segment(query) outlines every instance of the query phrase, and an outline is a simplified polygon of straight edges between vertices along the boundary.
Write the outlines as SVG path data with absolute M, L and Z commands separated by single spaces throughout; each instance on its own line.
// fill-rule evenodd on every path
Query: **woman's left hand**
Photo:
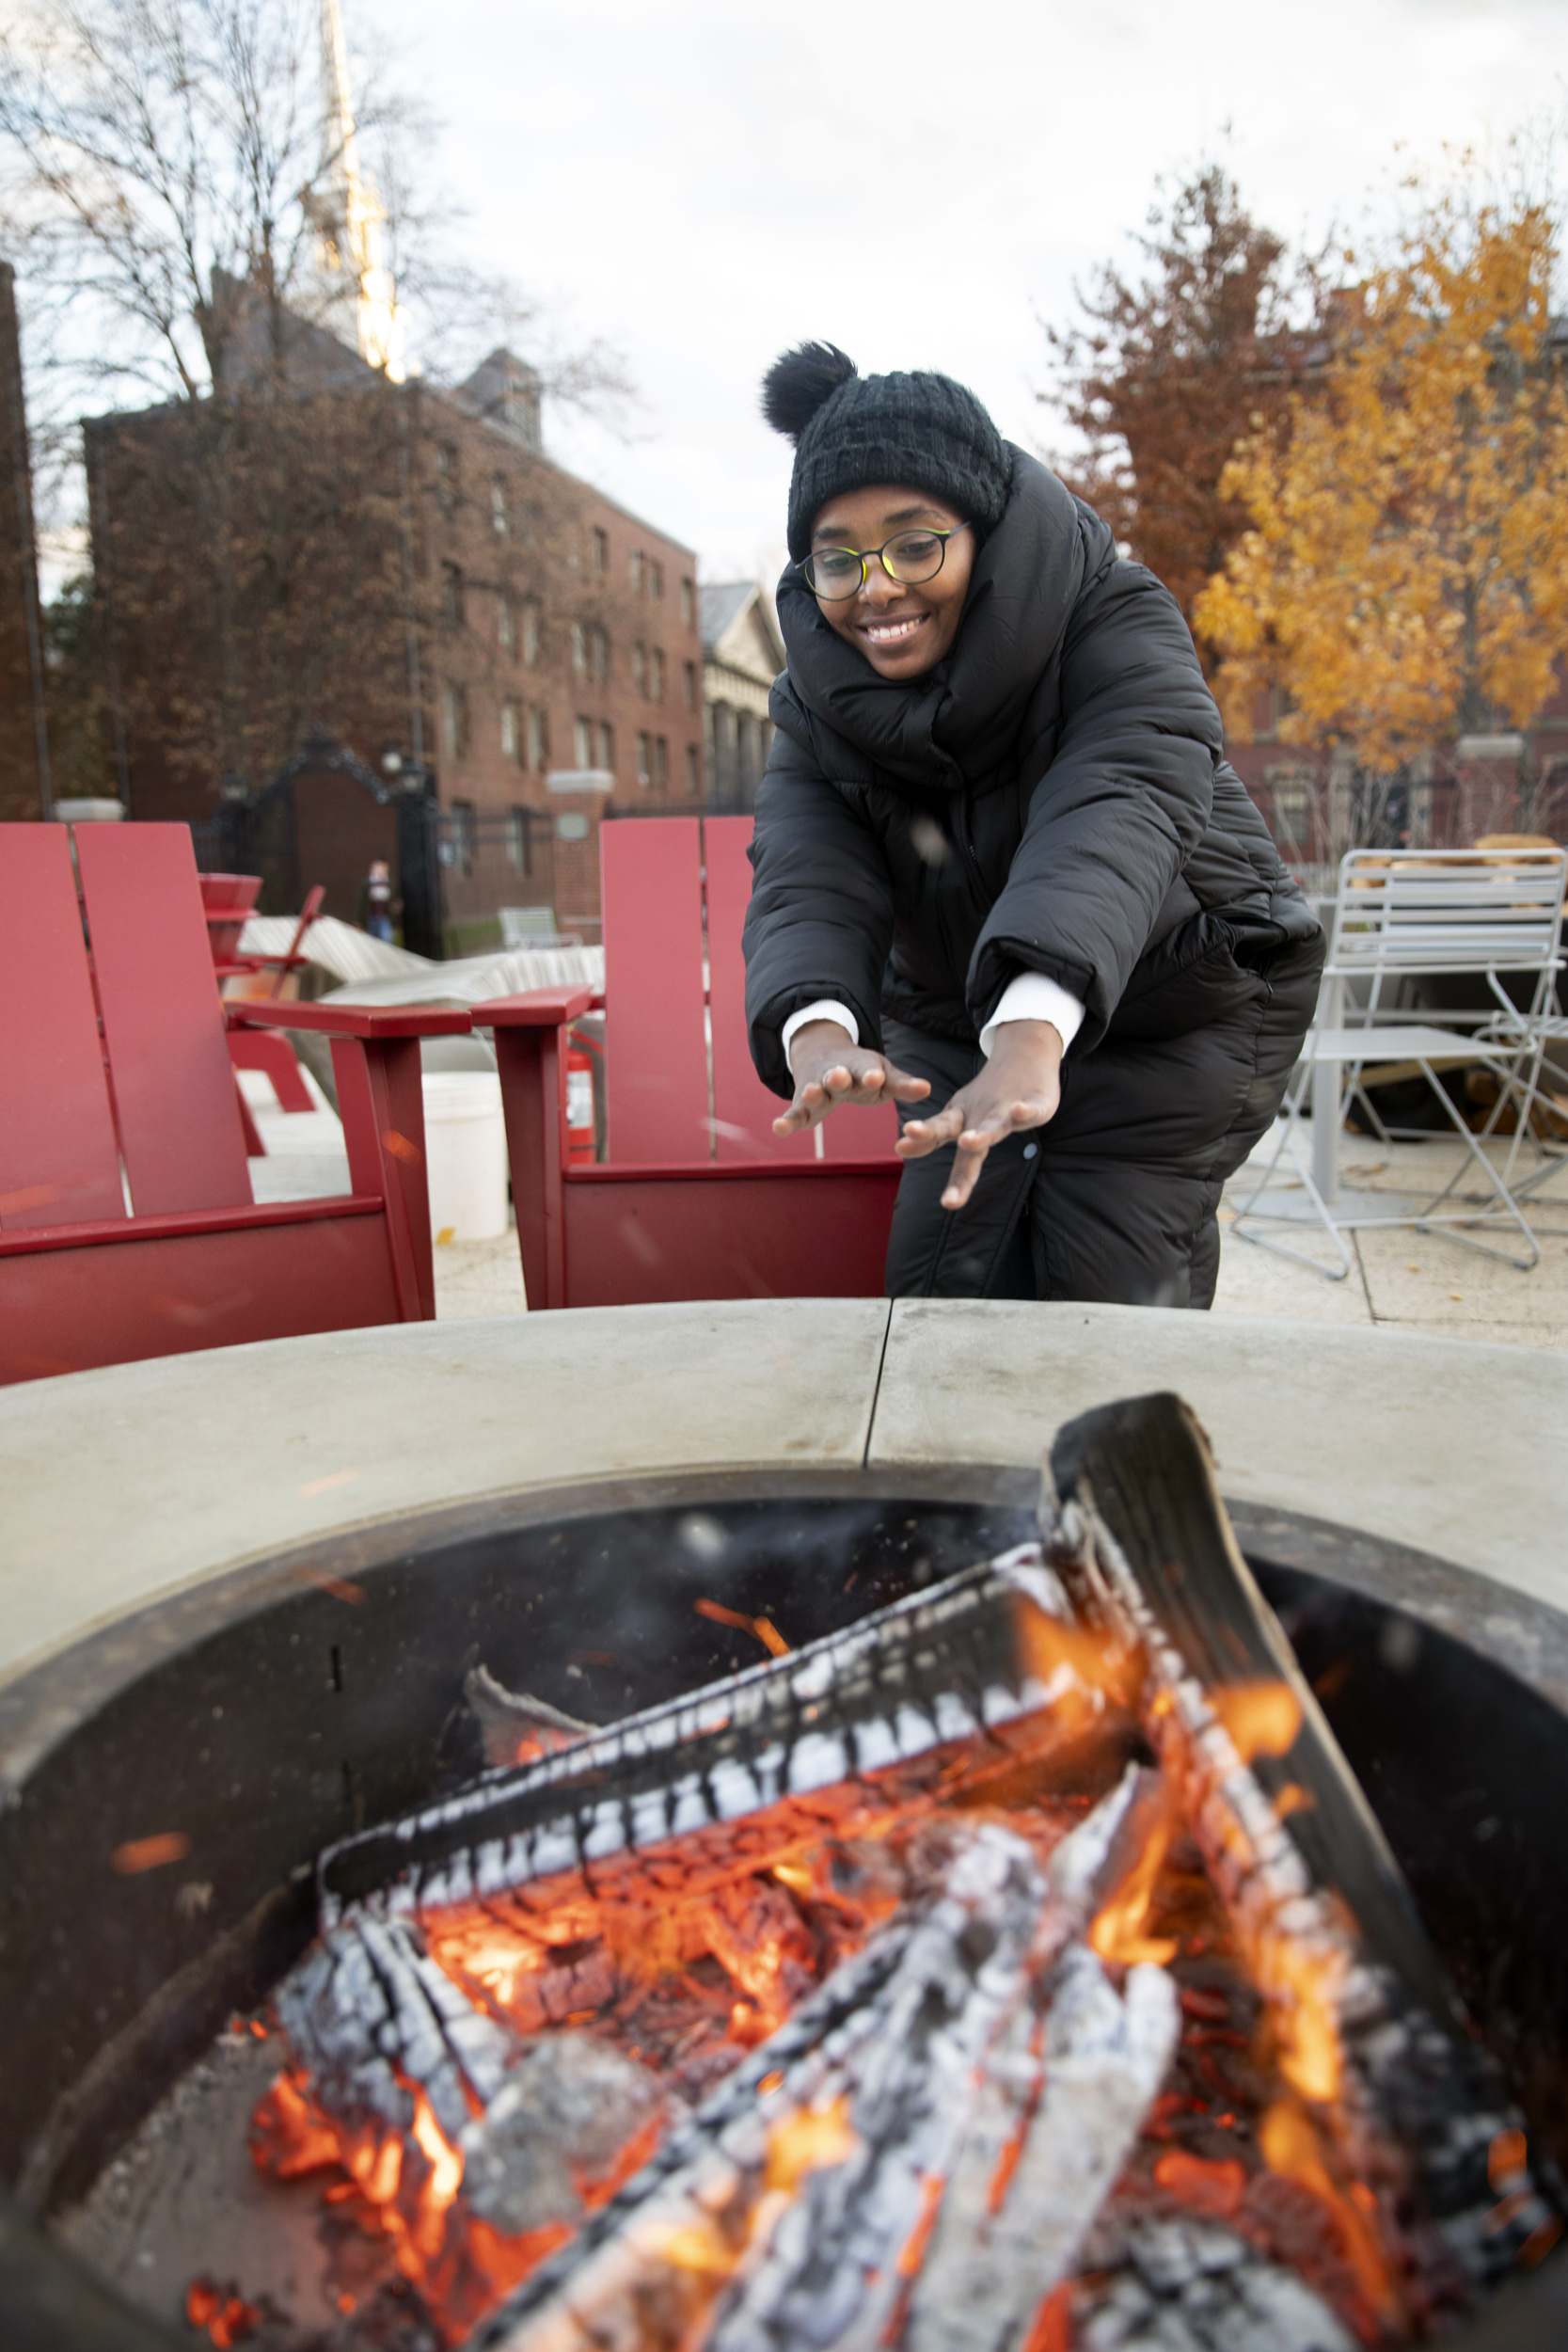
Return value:
M 952 1141 L 958 1146 L 950 1177 L 942 1196 L 942 1206 L 951 1210 L 962 1207 L 971 1197 L 988 1151 L 1012 1132 L 1043 1126 L 1055 1115 L 1060 1100 L 1060 1066 L 1064 1049 L 1060 1034 L 1052 1023 L 1037 1021 L 1006 1022 L 998 1029 L 992 1053 L 984 1069 L 931 1118 L 907 1121 L 895 1149 L 903 1159 L 917 1159 Z

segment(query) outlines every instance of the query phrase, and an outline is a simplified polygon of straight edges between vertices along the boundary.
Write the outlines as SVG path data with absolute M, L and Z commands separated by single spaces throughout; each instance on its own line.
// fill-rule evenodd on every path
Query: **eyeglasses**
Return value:
M 911 529 L 894 535 L 878 549 L 860 552 L 848 548 L 830 548 L 814 550 L 800 567 L 812 592 L 824 600 L 838 601 L 856 595 L 865 583 L 872 562 L 879 562 L 887 577 L 899 585 L 917 585 L 936 576 L 942 566 L 947 540 L 971 526 L 965 521 L 949 530 Z

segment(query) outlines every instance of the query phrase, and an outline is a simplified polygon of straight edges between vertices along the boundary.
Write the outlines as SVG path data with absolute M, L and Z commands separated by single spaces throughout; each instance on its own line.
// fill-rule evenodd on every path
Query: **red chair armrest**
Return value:
M 342 1006 L 243 998 L 225 1000 L 225 1009 L 235 1025 L 291 1028 L 366 1041 L 406 1039 L 468 1033 L 474 1025 L 468 1009 L 447 1007 L 412 1007 Z
M 473 1025 L 478 1028 L 562 1027 L 603 1001 L 598 993 L 581 985 L 529 992 L 497 999 L 484 1000 L 470 1009 Z

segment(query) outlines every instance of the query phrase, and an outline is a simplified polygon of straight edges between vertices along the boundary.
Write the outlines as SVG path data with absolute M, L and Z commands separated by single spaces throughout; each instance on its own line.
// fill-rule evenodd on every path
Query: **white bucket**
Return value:
M 465 1071 L 425 1073 L 422 1082 L 427 1168 L 433 1237 L 462 1242 L 496 1238 L 508 1229 L 508 1162 L 499 1078 L 495 1073 Z

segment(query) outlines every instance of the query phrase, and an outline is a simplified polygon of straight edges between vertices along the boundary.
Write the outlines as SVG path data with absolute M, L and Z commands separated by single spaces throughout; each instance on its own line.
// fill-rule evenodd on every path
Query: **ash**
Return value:
M 279 2187 L 261 2179 L 248 2156 L 247 2137 L 254 2107 L 278 2070 L 282 2054 L 277 2038 L 259 2039 L 245 2028 L 225 2032 L 156 2106 L 75 2208 L 61 2217 L 55 2233 L 68 2248 L 150 2315 L 183 2328 L 185 2296 L 196 2267 L 223 2279 L 269 2281 L 270 2324 L 257 2343 L 325 2339 L 339 2318 L 314 2184 Z
M 669 2106 L 662 2088 L 651 2074 L 607 2044 L 580 2033 L 566 2032 L 542 2039 L 524 2051 L 483 2116 L 462 2134 L 465 2198 L 480 2217 L 502 2232 L 518 2233 L 581 2219 L 585 2208 L 573 2176 L 606 2173 L 626 2144 Z
M 1265 2260 L 1239 2235 L 1216 2222 L 1142 2220 L 1115 2234 L 1119 2242 L 1113 2249 L 1106 2232 L 1095 2252 L 1116 2272 L 1110 2284 L 1086 2309 L 1075 2338 L 1083 2352 L 1356 2352 L 1355 2342 L 1323 2303 L 1295 2274 Z

